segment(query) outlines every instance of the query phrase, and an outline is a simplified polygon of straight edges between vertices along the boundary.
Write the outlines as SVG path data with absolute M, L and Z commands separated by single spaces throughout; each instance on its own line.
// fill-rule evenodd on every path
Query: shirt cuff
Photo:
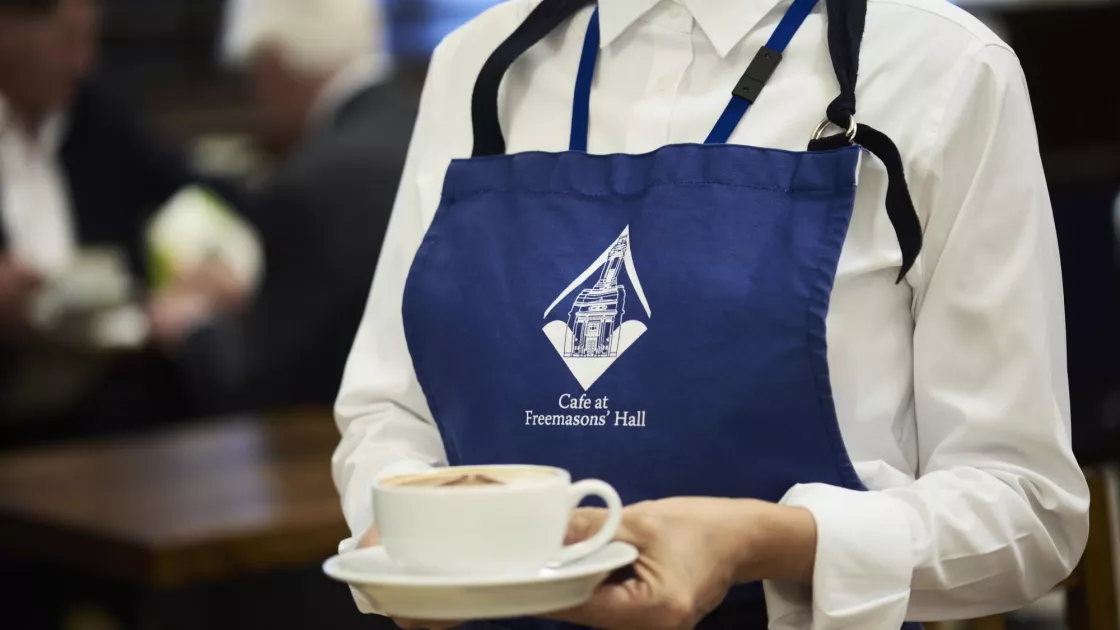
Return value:
M 908 608 L 914 561 L 907 505 L 883 493 L 859 491 L 821 484 L 794 486 L 782 500 L 782 504 L 807 508 L 815 518 L 818 535 L 812 587 L 766 581 L 764 587 L 772 630 L 782 630 L 811 627 L 815 630 L 858 628 L 865 630 L 897 630 L 904 622 Z

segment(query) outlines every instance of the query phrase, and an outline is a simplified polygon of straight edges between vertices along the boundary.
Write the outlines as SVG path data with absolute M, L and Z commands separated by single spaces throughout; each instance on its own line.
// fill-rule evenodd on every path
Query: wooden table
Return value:
M 149 589 L 172 589 L 207 580 L 216 580 L 321 561 L 336 551 L 338 542 L 348 534 L 330 476 L 329 458 L 338 436 L 329 412 L 306 412 L 266 418 L 235 418 L 204 422 L 141 438 L 55 447 L 0 458 L 0 554 L 43 562 Z

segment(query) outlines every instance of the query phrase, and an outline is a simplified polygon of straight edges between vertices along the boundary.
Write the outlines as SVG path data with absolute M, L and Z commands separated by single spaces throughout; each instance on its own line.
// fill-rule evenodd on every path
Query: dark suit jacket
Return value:
M 303 146 L 281 164 L 260 193 L 247 204 L 247 214 L 261 234 L 265 257 L 265 277 L 252 304 L 239 317 L 220 319 L 194 332 L 186 343 L 181 365 L 187 370 L 192 387 L 210 412 L 332 404 L 338 389 L 344 365 L 361 318 L 401 174 L 418 100 L 412 89 L 393 83 L 364 89 L 342 105 L 329 123 L 314 130 Z

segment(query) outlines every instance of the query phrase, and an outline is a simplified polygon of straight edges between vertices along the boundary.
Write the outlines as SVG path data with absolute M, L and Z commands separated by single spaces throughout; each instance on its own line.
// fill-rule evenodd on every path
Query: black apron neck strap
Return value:
M 816 151 L 835 149 L 854 143 L 858 144 L 882 161 L 888 173 L 888 188 L 886 198 L 886 210 L 895 232 L 902 254 L 902 264 L 897 281 L 901 282 L 914 265 L 921 250 L 923 238 L 920 221 L 913 204 L 905 176 L 903 160 L 894 142 L 885 134 L 867 125 L 856 123 L 856 89 L 860 51 L 866 22 L 867 0 L 826 0 L 828 20 L 828 41 L 830 54 L 841 92 L 828 107 L 826 121 L 809 144 L 809 150 Z M 828 121 L 845 131 L 832 136 L 820 137 Z
M 500 155 L 505 153 L 505 143 L 498 116 L 498 94 L 501 82 L 510 66 L 524 53 L 558 27 L 563 22 L 585 7 L 594 4 L 596 0 L 542 0 L 511 36 L 494 51 L 484 65 L 477 79 L 472 97 L 472 116 L 474 139 L 473 157 Z
M 856 112 L 856 98 L 855 93 L 859 64 L 859 57 L 866 20 L 866 0 L 826 0 L 829 50 L 834 71 L 840 87 L 840 94 L 829 106 L 827 113 L 829 120 L 845 129 Z

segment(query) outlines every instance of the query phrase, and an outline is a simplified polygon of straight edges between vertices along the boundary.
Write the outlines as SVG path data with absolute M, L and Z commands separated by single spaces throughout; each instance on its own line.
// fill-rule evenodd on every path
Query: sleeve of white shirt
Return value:
M 919 161 L 909 164 L 913 199 L 926 223 L 924 248 L 919 266 L 909 279 L 915 291 L 914 396 L 920 467 L 918 480 L 904 487 L 860 492 L 820 485 L 795 486 L 782 502 L 811 509 L 818 523 L 817 555 L 812 588 L 766 583 L 774 628 L 826 628 L 897 629 L 904 620 L 927 621 L 985 616 L 1018 608 L 1044 595 L 1071 572 L 1083 552 L 1087 534 L 1088 489 L 1071 449 L 1061 273 L 1054 225 L 1027 88 L 1016 56 L 1003 46 L 979 46 L 963 60 L 961 78 L 930 125 L 934 132 Z
M 363 319 L 347 363 L 334 413 L 342 438 L 332 457 L 332 472 L 350 531 L 356 538 L 373 523 L 370 487 L 377 476 L 406 473 L 447 464 L 441 439 L 416 376 L 405 338 L 402 315 L 403 291 L 411 263 L 426 231 L 425 213 L 429 217 L 435 209 L 422 207 L 424 203 L 438 204 L 438 199 L 429 199 L 421 193 L 417 170 L 422 158 L 438 138 L 442 106 L 440 74 L 454 38 L 448 38 L 434 53 L 429 76 L 421 99 L 417 122 Z M 344 549 L 353 542 L 343 541 Z

